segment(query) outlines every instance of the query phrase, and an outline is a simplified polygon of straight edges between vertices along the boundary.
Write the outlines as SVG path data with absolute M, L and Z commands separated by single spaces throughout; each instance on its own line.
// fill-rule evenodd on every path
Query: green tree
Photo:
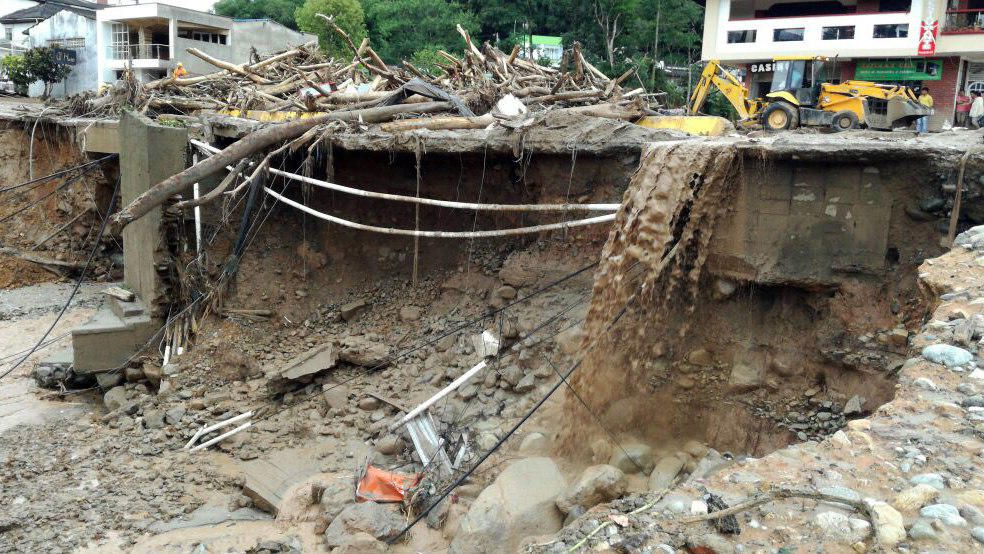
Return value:
M 316 15 L 320 13 L 334 18 L 334 22 L 349 35 L 353 42 L 357 45 L 367 36 L 365 16 L 362 5 L 358 0 L 307 0 L 295 11 L 295 18 L 298 28 L 303 31 L 317 34 L 321 46 L 329 55 L 336 56 L 350 55 L 351 51 L 343 39 L 329 27 L 326 21 Z
M 375 50 L 389 63 L 397 63 L 403 60 L 433 58 L 432 53 L 442 49 L 450 51 L 464 49 L 464 41 L 456 30 L 456 25 L 460 25 L 471 33 L 476 32 L 479 27 L 476 16 L 460 4 L 443 0 L 365 0 L 366 24 Z
M 28 71 L 24 56 L 20 55 L 10 55 L 0 60 L 0 67 L 8 79 L 14 84 L 16 93 L 23 95 L 27 95 L 29 85 L 35 80 Z
M 295 11 L 303 4 L 303 0 L 221 0 L 214 5 L 214 10 L 216 14 L 239 19 L 270 19 L 293 29 L 298 29 L 295 20 Z
M 67 65 L 59 65 L 54 62 L 54 47 L 39 47 L 28 50 L 24 55 L 24 63 L 26 72 L 30 75 L 33 81 L 41 80 L 44 84 L 43 97 L 47 98 L 50 94 L 53 85 L 65 79 L 72 71 L 72 67 Z

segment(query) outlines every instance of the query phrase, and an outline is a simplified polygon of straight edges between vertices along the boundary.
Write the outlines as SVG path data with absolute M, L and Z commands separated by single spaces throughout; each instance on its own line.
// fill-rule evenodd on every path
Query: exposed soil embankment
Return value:
M 689 440 L 697 440 L 723 451 L 761 455 L 795 441 L 824 437 L 892 398 L 895 372 L 904 358 L 909 331 L 927 312 L 915 285 L 915 251 L 933 250 L 910 221 L 892 216 L 893 204 L 902 212 L 904 188 L 876 187 L 887 203 L 883 233 L 889 245 L 904 241 L 905 261 L 893 246 L 881 254 L 864 252 L 874 269 L 839 271 L 836 282 L 806 287 L 798 276 L 830 260 L 810 258 L 810 250 L 798 249 L 793 263 L 779 264 L 768 286 L 714 275 L 706 265 L 708 252 L 735 242 L 735 204 L 742 178 L 746 184 L 756 177 L 742 174 L 743 160 L 728 144 L 688 143 L 657 145 L 646 153 L 627 193 L 614 230 L 604 249 L 582 343 L 585 357 L 572 382 L 598 419 L 572 398 L 568 398 L 568 417 L 578 424 L 568 427 L 564 449 L 596 462 L 606 461 L 616 446 L 602 426 L 625 443 L 641 441 L 673 453 Z M 848 217 L 835 236 L 792 236 L 801 243 L 818 242 L 813 254 L 825 253 L 830 241 L 846 236 L 848 246 L 862 243 L 872 233 Z M 817 194 L 794 180 L 792 194 L 812 199 Z M 828 187 L 845 187 L 854 174 L 841 172 Z M 782 243 L 771 242 L 766 228 L 758 249 L 781 248 Z M 742 224 L 761 225 L 763 215 L 741 216 Z M 781 282 L 783 271 L 793 276 L 788 285 Z M 863 168 L 858 173 L 878 175 L 877 169 Z M 814 185 L 823 200 L 824 181 Z M 741 253 L 756 252 L 745 242 Z M 785 201 L 796 207 L 795 195 Z M 812 217 L 804 212 L 796 221 Z
M 0 253 L 0 288 L 13 288 L 56 279 L 71 272 L 24 259 L 53 259 L 64 262 L 83 261 L 95 238 L 101 217 L 108 205 L 117 166 L 114 162 L 93 167 L 82 176 L 78 172 L 0 193 L 3 207 L 0 211 L 0 246 L 29 254 L 22 256 Z M 7 188 L 91 161 L 74 142 L 70 131 L 46 124 L 31 126 L 0 125 L 0 188 Z M 103 242 L 97 275 L 111 271 L 110 255 L 121 250 L 108 235 Z

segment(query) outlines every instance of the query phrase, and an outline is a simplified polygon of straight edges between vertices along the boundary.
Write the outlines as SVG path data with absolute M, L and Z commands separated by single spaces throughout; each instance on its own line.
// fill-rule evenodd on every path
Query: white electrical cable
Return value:
M 481 204 L 412 197 L 400 195 L 368 191 L 319 180 L 269 167 L 268 171 L 272 174 L 320 187 L 357 196 L 442 207 L 483 211 L 528 211 L 532 212 L 553 211 L 591 211 L 614 212 L 620 208 L 620 204 L 611 204 L 607 203 L 597 204 Z M 205 143 L 192 139 L 191 144 L 210 154 L 221 152 L 221 150 Z
M 287 198 L 267 187 L 263 187 L 266 192 L 281 202 L 305 212 L 320 219 L 341 225 L 345 227 L 391 235 L 410 236 L 433 238 L 483 238 L 529 234 L 552 230 L 565 229 L 614 221 L 617 214 L 611 214 L 583 219 L 535 226 L 485 231 L 456 232 L 450 231 L 419 231 L 408 229 L 389 228 L 366 225 L 350 221 L 323 213 Z

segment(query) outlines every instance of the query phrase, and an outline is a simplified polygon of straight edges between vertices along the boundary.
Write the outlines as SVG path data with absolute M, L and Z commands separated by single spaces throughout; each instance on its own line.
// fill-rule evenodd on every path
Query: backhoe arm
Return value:
M 688 105 L 688 115 L 696 115 L 702 110 L 710 93 L 712 86 L 716 86 L 733 106 L 742 120 L 748 119 L 753 115 L 750 111 L 749 92 L 737 78 L 721 67 L 718 61 L 712 60 L 707 63 L 701 74 L 700 78 L 691 95 Z

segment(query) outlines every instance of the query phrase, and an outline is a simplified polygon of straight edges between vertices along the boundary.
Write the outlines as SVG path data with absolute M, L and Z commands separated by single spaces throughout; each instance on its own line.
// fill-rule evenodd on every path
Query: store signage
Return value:
M 855 79 L 869 81 L 881 82 L 908 81 L 929 81 L 942 79 L 943 65 L 942 60 L 889 59 L 887 60 L 860 60 L 856 62 Z
M 754 63 L 750 64 L 750 69 L 752 73 L 773 72 L 773 62 L 766 62 L 764 63 Z
M 922 21 L 920 28 L 920 32 L 917 53 L 920 56 L 931 56 L 935 55 L 936 47 L 936 41 L 939 25 L 938 21 L 933 20 L 931 21 Z
M 73 66 L 77 64 L 77 53 L 73 50 L 55 47 L 52 51 L 52 59 L 56 65 L 69 65 Z

